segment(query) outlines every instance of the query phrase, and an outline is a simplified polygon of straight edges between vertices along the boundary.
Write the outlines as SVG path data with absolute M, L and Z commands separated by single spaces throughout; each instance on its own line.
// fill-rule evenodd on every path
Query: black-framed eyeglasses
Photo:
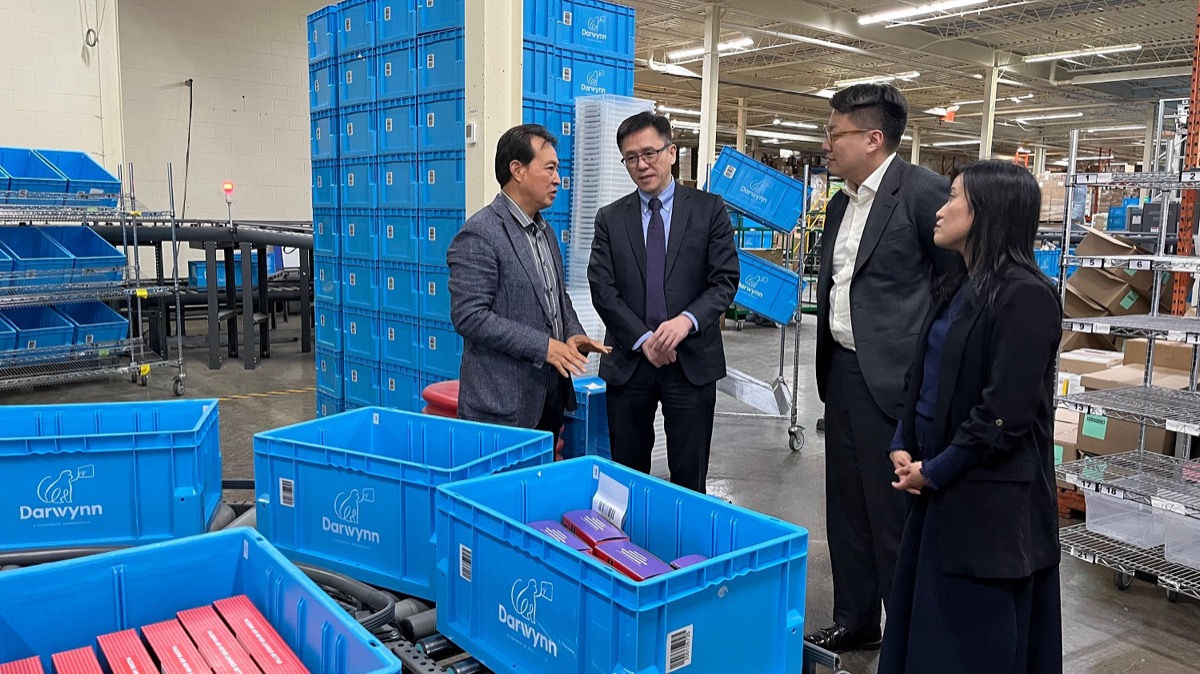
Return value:
M 647 150 L 639 154 L 628 154 L 619 161 L 628 168 L 632 168 L 636 166 L 639 159 L 643 161 L 648 165 L 653 163 L 660 153 L 664 152 L 674 144 L 669 142 L 659 149 L 651 150 Z
M 848 135 L 860 133 L 869 133 L 875 130 L 873 129 L 860 129 L 862 128 L 850 129 L 831 133 L 828 127 L 823 127 L 826 140 L 830 145 L 839 138 Z

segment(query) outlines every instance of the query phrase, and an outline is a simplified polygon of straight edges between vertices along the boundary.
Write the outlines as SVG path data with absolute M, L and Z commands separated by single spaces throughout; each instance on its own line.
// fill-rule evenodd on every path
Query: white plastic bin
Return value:
M 1087 530 L 1145 549 L 1153 548 L 1164 544 L 1164 526 L 1162 512 L 1150 506 L 1092 491 L 1085 493 L 1087 516 Z
M 1161 514 L 1164 524 L 1165 541 L 1164 556 L 1167 561 L 1179 564 L 1195 569 L 1200 570 L 1200 519 L 1167 512 Z

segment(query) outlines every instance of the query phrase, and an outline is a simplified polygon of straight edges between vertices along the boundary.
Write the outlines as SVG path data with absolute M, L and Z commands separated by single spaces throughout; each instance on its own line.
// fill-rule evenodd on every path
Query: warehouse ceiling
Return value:
M 893 82 L 906 94 L 910 105 L 910 128 L 920 127 L 923 145 L 968 140 L 979 137 L 985 74 L 992 64 L 1002 67 L 996 110 L 995 152 L 1010 155 L 1020 146 L 1048 145 L 1051 160 L 1065 153 L 1070 129 L 1114 129 L 1082 133 L 1081 156 L 1114 153 L 1117 160 L 1140 163 L 1147 120 L 1159 99 L 1188 97 L 1197 6 L 1194 0 L 989 0 L 905 19 L 861 24 L 860 17 L 924 4 L 927 0 L 730 0 L 712 3 L 695 0 L 620 0 L 637 9 L 637 95 L 682 110 L 699 110 L 701 81 L 685 72 L 701 73 L 700 57 L 668 59 L 670 52 L 702 46 L 706 7 L 713 3 L 723 9 L 721 43 L 742 40 L 746 45 L 722 54 L 718 125 L 723 143 L 736 129 L 739 97 L 746 99 L 748 129 L 811 137 L 813 141 L 783 141 L 779 147 L 816 152 L 820 131 L 775 122 L 823 123 L 829 115 L 827 93 L 843 81 L 883 75 L 905 75 Z M 1117 51 L 1030 62 L 1025 57 L 1055 53 L 1095 51 L 1103 47 Z M 977 147 L 943 145 L 922 150 L 976 156 Z M 698 116 L 675 112 L 674 120 L 696 122 Z M 957 104 L 953 121 L 942 121 L 943 112 Z

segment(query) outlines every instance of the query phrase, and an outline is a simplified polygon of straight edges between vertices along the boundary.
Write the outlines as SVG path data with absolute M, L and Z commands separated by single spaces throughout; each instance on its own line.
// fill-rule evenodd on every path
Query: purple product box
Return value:
M 558 522 L 547 520 L 530 522 L 528 526 L 577 551 L 584 553 L 589 553 L 591 548 L 588 544 Z
M 613 567 L 625 575 L 637 581 L 642 581 L 673 571 L 671 567 L 641 547 L 626 540 L 614 540 L 599 544 L 594 551 L 597 559 Z
M 606 541 L 623 540 L 628 540 L 628 535 L 622 531 L 594 510 L 586 509 L 568 512 L 564 514 L 562 520 L 563 525 L 581 539 L 588 545 L 593 548 Z
M 691 555 L 686 555 L 675 560 L 670 563 L 669 565 L 675 569 L 680 569 L 698 564 L 708 560 L 703 555 L 693 554 Z

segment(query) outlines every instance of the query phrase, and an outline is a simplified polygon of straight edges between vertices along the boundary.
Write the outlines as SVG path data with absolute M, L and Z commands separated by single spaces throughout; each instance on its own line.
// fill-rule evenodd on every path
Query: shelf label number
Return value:
M 1200 170 L 1194 170 L 1190 171 L 1184 171 L 1181 176 L 1181 182 L 1200 182 Z

